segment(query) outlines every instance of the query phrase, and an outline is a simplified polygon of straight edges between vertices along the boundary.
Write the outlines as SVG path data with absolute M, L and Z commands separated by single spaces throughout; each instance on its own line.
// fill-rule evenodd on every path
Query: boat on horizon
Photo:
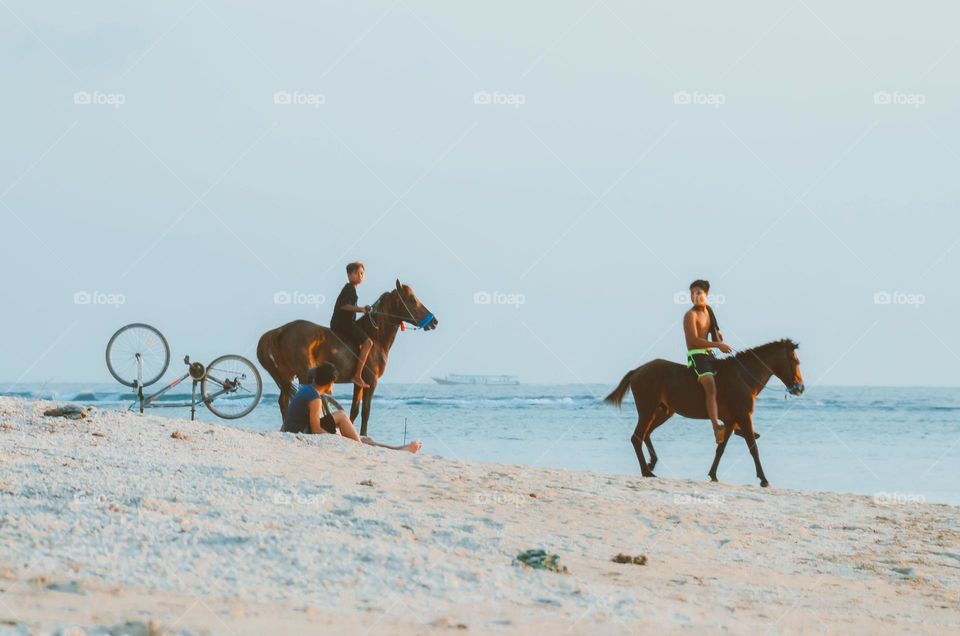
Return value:
M 484 385 L 507 386 L 516 386 L 520 384 L 517 376 L 509 375 L 487 375 L 465 374 L 448 374 L 447 376 L 441 377 L 433 377 L 432 379 L 439 384 L 444 385 Z

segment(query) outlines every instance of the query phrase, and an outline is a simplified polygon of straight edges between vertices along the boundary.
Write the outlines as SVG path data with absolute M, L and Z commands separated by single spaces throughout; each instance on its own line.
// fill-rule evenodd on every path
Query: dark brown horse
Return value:
M 715 361 L 719 418 L 724 424 L 723 442 L 719 444 L 709 474 L 712 481 L 717 481 L 716 474 L 721 457 L 735 427 L 739 425 L 755 464 L 757 476 L 763 487 L 769 486 L 760 462 L 752 421 L 755 399 L 773 375 L 778 377 L 794 396 L 805 391 L 795 344 L 789 338 L 740 352 L 733 356 Z M 631 438 L 644 477 L 655 477 L 652 471 L 657 459 L 650 438 L 651 433 L 676 413 L 689 418 L 708 419 L 705 403 L 705 393 L 692 370 L 678 363 L 657 359 L 628 372 L 617 388 L 604 400 L 619 407 L 628 388 L 632 390 L 638 413 L 638 424 Z M 651 465 L 647 463 L 642 452 L 645 441 L 651 456 Z
M 325 361 L 337 366 L 340 383 L 349 383 L 355 371 L 358 352 L 356 347 L 344 342 L 329 328 L 304 320 L 297 320 L 267 332 L 260 339 L 257 350 L 258 359 L 280 388 L 279 406 L 283 416 L 296 390 L 293 383 L 294 377 L 298 378 L 300 384 L 307 384 L 309 370 Z M 370 386 L 364 389 L 354 386 L 350 417 L 355 421 L 362 401 L 362 416 L 361 435 L 366 435 L 372 400 L 379 379 L 385 371 L 389 353 L 402 322 L 429 331 L 438 327 L 438 321 L 422 304 L 410 288 L 397 280 L 395 289 L 381 295 L 369 312 L 357 322 L 374 343 L 363 372 L 363 379 Z

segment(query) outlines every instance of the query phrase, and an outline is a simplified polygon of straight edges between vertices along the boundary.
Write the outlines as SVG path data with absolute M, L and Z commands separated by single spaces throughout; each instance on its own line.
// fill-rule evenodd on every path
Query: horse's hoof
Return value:
M 761 486 L 765 488 L 769 486 L 769 482 L 766 480 L 762 480 L 760 484 Z
M 710 475 L 710 481 L 713 482 L 717 482 L 719 481 L 717 477 L 713 475 Z
M 643 473 L 642 476 L 646 478 L 654 478 L 657 476 L 652 472 L 646 472 L 648 473 Z

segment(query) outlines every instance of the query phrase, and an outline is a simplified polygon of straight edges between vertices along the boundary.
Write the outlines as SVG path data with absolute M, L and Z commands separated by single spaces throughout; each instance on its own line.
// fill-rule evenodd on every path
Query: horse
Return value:
M 340 383 L 351 382 L 358 359 L 358 347 L 344 342 L 329 328 L 304 320 L 297 320 L 264 333 L 258 342 L 257 355 L 259 362 L 268 372 L 280 388 L 279 404 L 281 415 L 285 414 L 290 401 L 295 393 L 293 378 L 297 377 L 300 385 L 307 384 L 309 370 L 328 361 L 336 366 Z M 402 284 L 397 278 L 395 289 L 382 294 L 367 313 L 358 320 L 357 324 L 374 342 L 363 371 L 363 380 L 370 386 L 364 389 L 354 384 L 350 418 L 355 421 L 362 401 L 362 416 L 361 435 L 366 435 L 373 396 L 379 379 L 385 371 L 389 354 L 402 323 L 407 323 L 425 331 L 436 329 L 439 321 L 420 301 L 409 286 Z
M 762 487 L 770 485 L 761 465 L 752 422 L 752 418 L 756 397 L 774 375 L 783 382 L 790 394 L 797 396 L 804 392 L 804 385 L 797 351 L 798 345 L 788 338 L 738 352 L 734 356 L 715 360 L 718 412 L 720 421 L 724 424 L 723 441 L 718 444 L 709 475 L 712 482 L 718 481 L 716 474 L 721 457 L 735 427 L 739 426 L 755 463 L 756 473 Z M 656 477 L 652 471 L 657 459 L 650 437 L 651 433 L 676 413 L 688 418 L 708 419 L 704 390 L 692 371 L 684 365 L 661 359 L 656 359 L 628 372 L 614 391 L 604 399 L 619 408 L 628 388 L 632 390 L 638 414 L 638 422 L 631 439 L 644 477 Z M 647 463 L 643 453 L 644 441 L 651 456 L 651 465 Z

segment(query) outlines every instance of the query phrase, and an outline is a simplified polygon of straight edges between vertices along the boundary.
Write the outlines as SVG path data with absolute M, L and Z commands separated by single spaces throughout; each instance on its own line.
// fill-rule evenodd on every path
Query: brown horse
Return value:
M 731 357 L 715 360 L 719 418 L 724 424 L 723 442 L 719 444 L 709 474 L 712 481 L 717 481 L 716 472 L 726 445 L 735 427 L 739 425 L 755 464 L 757 476 L 763 487 L 768 486 L 760 461 L 752 423 L 755 398 L 775 374 L 793 395 L 803 394 L 804 386 L 795 342 L 785 339 L 743 351 Z M 626 373 L 619 386 L 604 400 L 619 407 L 629 387 L 632 391 L 638 413 L 638 424 L 631 438 L 644 477 L 655 477 L 652 471 L 657 459 L 650 438 L 651 433 L 676 413 L 689 418 L 708 419 L 704 391 L 691 369 L 678 363 L 657 359 Z M 645 441 L 651 456 L 651 466 L 645 460 L 642 449 Z
M 267 332 L 260 339 L 257 350 L 258 359 L 280 388 L 279 406 L 282 416 L 295 392 L 293 378 L 297 377 L 300 384 L 307 384 L 309 370 L 325 361 L 337 366 L 340 383 L 348 383 L 353 376 L 358 358 L 358 348 L 344 342 L 330 329 L 305 320 L 297 320 Z M 362 416 L 361 435 L 366 435 L 372 400 L 378 381 L 385 371 L 389 353 L 402 323 L 408 323 L 426 331 L 435 329 L 439 322 L 421 303 L 409 286 L 403 285 L 397 280 L 395 289 L 381 295 L 369 312 L 358 320 L 358 324 L 374 343 L 363 372 L 363 379 L 370 386 L 364 389 L 354 386 L 350 418 L 355 421 L 362 401 Z

